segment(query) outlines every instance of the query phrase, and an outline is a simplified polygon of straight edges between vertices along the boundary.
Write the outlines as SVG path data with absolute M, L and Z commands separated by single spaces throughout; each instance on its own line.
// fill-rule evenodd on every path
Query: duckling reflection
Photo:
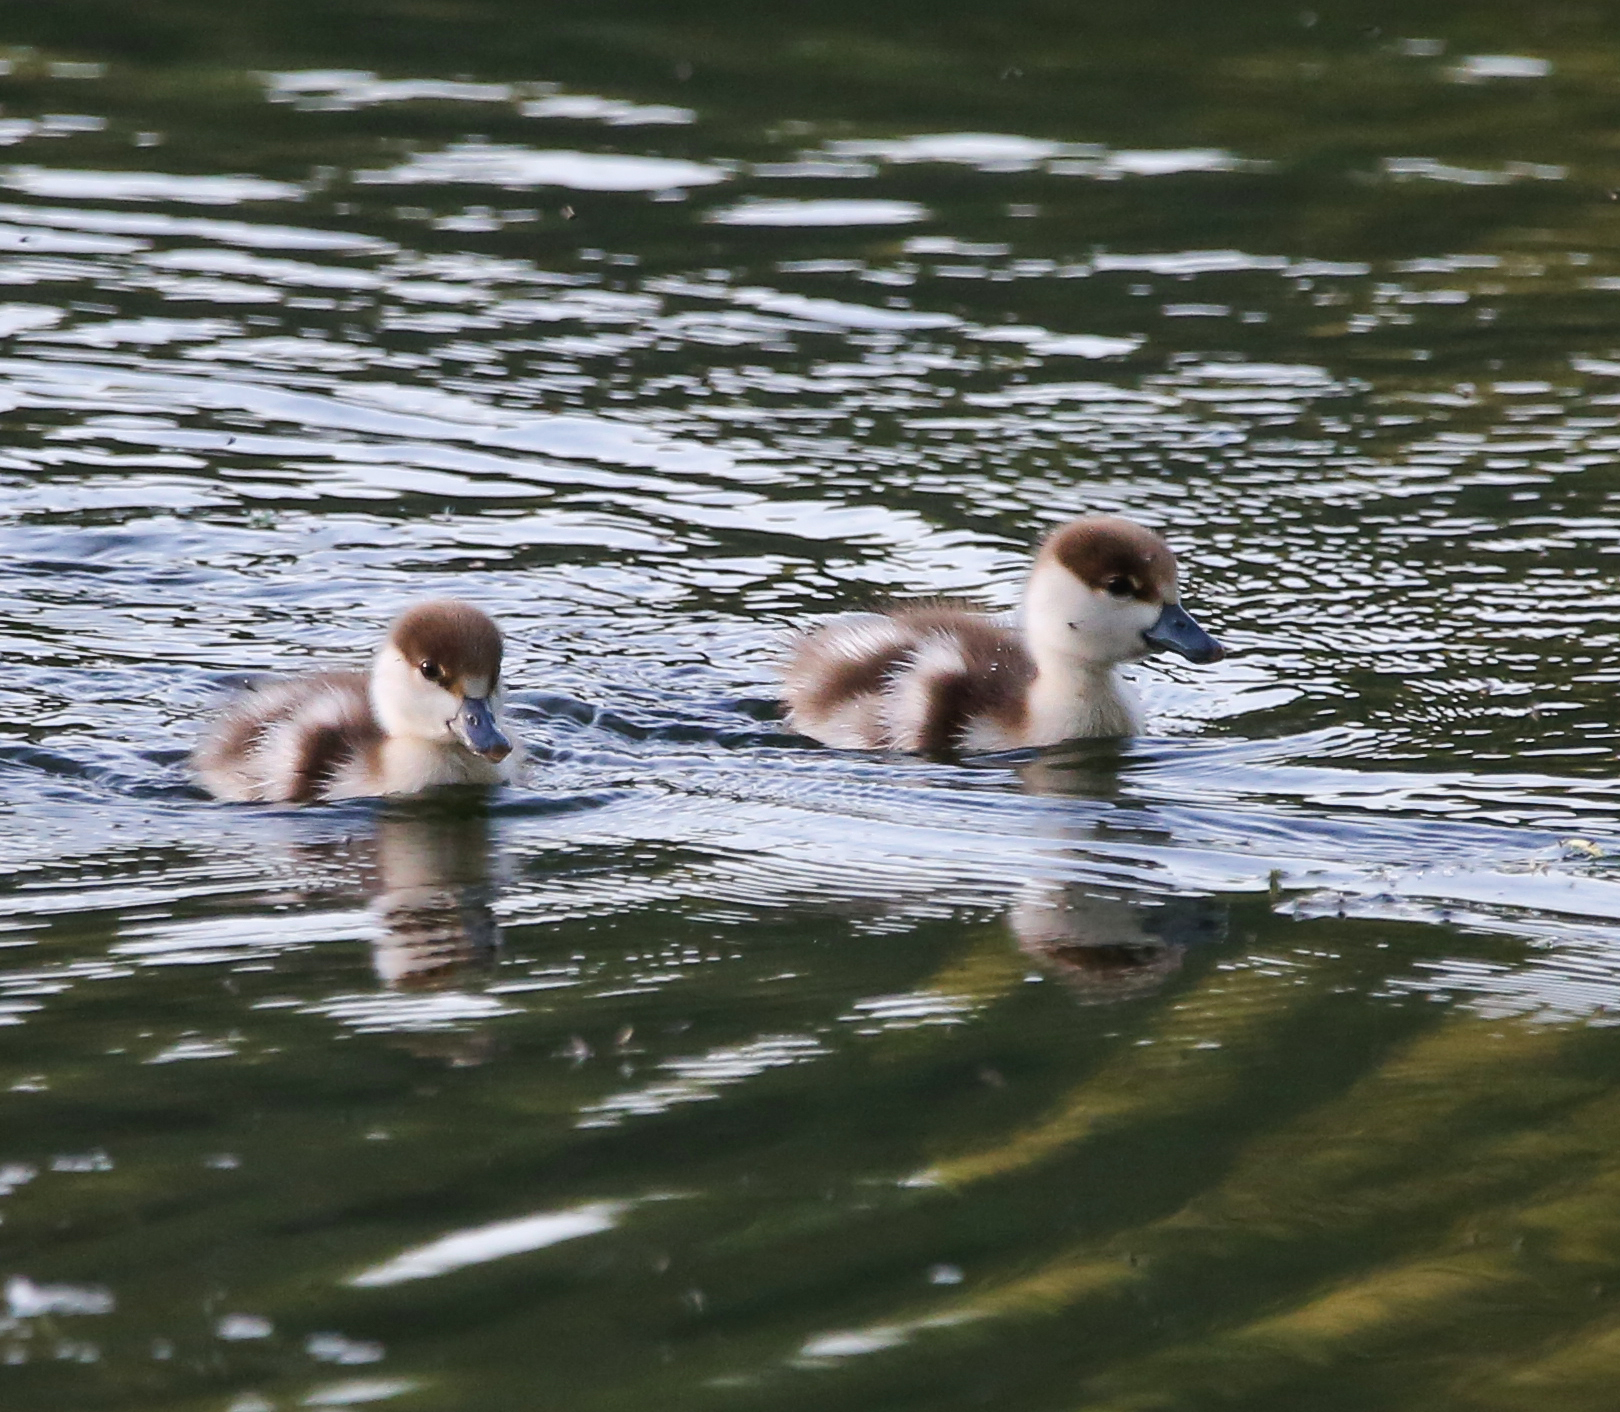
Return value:
M 1045 749 L 1016 766 L 1023 793 L 1040 796 L 1070 796 L 1096 801 L 1114 800 L 1122 795 L 1121 770 L 1129 757 L 1125 743 L 1116 739 L 1106 738 L 1071 742 Z
M 465 967 L 492 963 L 501 937 L 492 910 L 496 892 L 491 863 L 491 831 L 487 812 L 483 808 L 455 810 L 417 805 L 388 806 L 377 816 L 375 842 L 377 884 L 371 907 L 381 929 L 373 944 L 373 964 L 380 981 L 392 988 L 428 988 L 448 983 Z
M 1068 985 L 1082 1003 L 1110 1003 L 1153 993 L 1180 969 L 1190 948 L 1222 940 L 1225 933 L 1225 912 L 1213 899 L 1108 895 L 1084 883 L 1031 884 L 1010 910 L 1007 920 L 1021 950 L 1046 972 Z
M 1084 1003 L 1112 1002 L 1153 993 L 1179 970 L 1191 947 L 1221 942 L 1226 932 L 1226 907 L 1210 897 L 1121 892 L 1098 882 L 1028 883 L 1008 914 L 1008 923 L 1021 949 L 1045 971 L 1065 982 Z M 1020 782 L 1026 794 L 1071 797 L 1104 804 L 1122 795 L 1120 769 L 1126 755 L 1116 742 L 1076 742 L 1044 752 L 1020 766 Z M 1067 818 L 1053 833 L 1080 852 L 1101 832 L 1096 813 Z M 1125 831 L 1111 826 L 1106 833 L 1111 845 L 1126 836 Z M 1161 844 L 1164 838 L 1156 830 L 1142 829 Z

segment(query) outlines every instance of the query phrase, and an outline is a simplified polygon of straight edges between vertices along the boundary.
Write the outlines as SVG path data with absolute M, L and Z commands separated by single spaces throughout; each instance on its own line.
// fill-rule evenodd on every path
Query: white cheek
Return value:
M 1069 629 L 1080 655 L 1094 660 L 1131 661 L 1147 655 L 1150 649 L 1142 635 L 1157 620 L 1160 606 L 1131 599 L 1122 601 L 1104 593 L 1087 591 L 1083 600 L 1074 605 L 1075 611 L 1069 622 Z
M 1141 635 L 1156 622 L 1162 607 L 1157 601 L 1149 603 L 1134 598 L 1118 599 L 1050 565 L 1038 565 L 1026 593 L 1024 622 L 1031 646 L 1039 658 L 1100 667 L 1140 659 L 1152 650 Z
M 451 693 L 419 677 L 412 698 L 412 715 L 423 738 L 447 740 L 453 738 L 448 724 L 458 710 L 459 703 Z
M 1157 603 L 1132 602 L 1121 615 L 1122 647 L 1122 658 L 1128 650 L 1130 660 L 1145 657 L 1153 651 L 1152 645 L 1148 643 L 1144 635 L 1158 619 L 1163 607 Z
M 390 648 L 378 661 L 373 677 L 372 700 L 378 719 L 388 734 L 432 741 L 446 741 L 454 738 L 448 724 L 458 710 L 459 703 L 454 695 L 422 677 L 419 670 Z

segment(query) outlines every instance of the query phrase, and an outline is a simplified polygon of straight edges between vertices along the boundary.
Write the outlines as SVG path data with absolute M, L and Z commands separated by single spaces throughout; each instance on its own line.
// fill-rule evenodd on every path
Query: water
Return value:
M 1620 57 L 1601 11 L 1358 7 L 806 7 L 770 16 L 661 6 L 273 4 L 254 13 L 61 1 L 0 19 L 0 574 L 0 1282 L 0 1380 L 7 1409 L 565 1408 L 1607 1409 L 1620 1363 L 1620 1028 L 1614 457 L 1620 446 L 1620 245 L 1607 97 Z M 1183 556 L 1192 607 L 1233 650 L 1216 668 L 1142 667 L 1151 736 L 957 765 L 821 751 L 783 732 L 773 671 L 788 628 L 892 595 L 959 594 L 1010 607 L 1034 537 L 1080 509 L 1118 510 L 1164 528 Z M 533 751 L 525 784 L 500 796 L 273 811 L 210 804 L 183 768 L 199 723 L 240 674 L 362 662 L 398 607 L 427 592 L 472 597 L 507 627 L 514 713 Z

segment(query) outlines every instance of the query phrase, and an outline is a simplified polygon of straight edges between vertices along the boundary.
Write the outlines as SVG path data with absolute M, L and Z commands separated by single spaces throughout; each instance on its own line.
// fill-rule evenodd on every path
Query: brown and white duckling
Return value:
M 293 802 L 413 793 L 443 784 L 496 784 L 512 778 L 519 753 L 501 720 L 498 693 L 503 650 L 501 632 L 486 614 L 464 602 L 441 600 L 416 605 L 397 619 L 369 674 L 357 671 L 309 674 L 250 692 L 220 716 L 194 754 L 192 763 L 203 785 L 218 798 L 235 801 Z
M 1225 651 L 1179 604 L 1176 557 L 1160 535 L 1122 518 L 1093 514 L 1055 529 L 1040 546 L 1025 591 L 1021 623 L 1015 626 L 963 608 L 925 605 L 839 618 L 799 639 L 786 670 L 784 694 L 792 729 L 838 748 L 903 750 L 935 755 L 1044 746 L 1073 738 L 1129 735 L 1141 729 L 1140 708 L 1115 668 L 1166 647 L 1199 664 L 1219 661 Z

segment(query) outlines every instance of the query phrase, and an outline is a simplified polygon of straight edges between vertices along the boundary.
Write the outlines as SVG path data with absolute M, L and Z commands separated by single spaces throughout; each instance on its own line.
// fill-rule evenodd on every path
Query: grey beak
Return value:
M 1145 640 L 1154 646 L 1175 651 L 1194 663 L 1207 664 L 1219 661 L 1225 656 L 1225 648 L 1209 634 L 1178 604 L 1164 604 L 1157 621 L 1142 634 Z
M 470 751 L 494 762 L 499 762 L 512 752 L 512 744 L 496 725 L 488 698 L 464 697 L 461 708 L 450 723 L 453 731 Z

